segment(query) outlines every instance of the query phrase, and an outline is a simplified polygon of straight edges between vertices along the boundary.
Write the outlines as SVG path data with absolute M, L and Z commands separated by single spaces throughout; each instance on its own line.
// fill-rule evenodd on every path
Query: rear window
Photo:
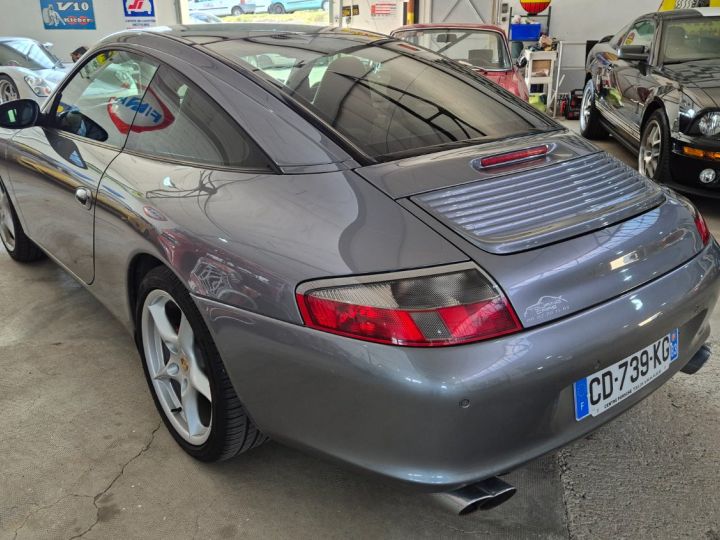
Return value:
M 383 37 L 373 41 L 361 39 L 349 32 L 347 36 L 329 33 L 309 34 L 282 33 L 214 43 L 205 46 L 230 60 L 256 72 L 271 80 L 285 92 L 302 103 L 368 155 L 377 159 L 424 153 L 433 148 L 470 144 L 543 130 L 557 129 L 557 125 L 507 93 L 499 91 L 483 79 L 442 56 L 418 49 L 407 43 Z
M 504 37 L 497 32 L 488 30 L 466 29 L 413 29 L 400 32 L 393 35 L 409 42 L 426 48 L 455 60 L 488 70 L 508 70 L 512 68 Z

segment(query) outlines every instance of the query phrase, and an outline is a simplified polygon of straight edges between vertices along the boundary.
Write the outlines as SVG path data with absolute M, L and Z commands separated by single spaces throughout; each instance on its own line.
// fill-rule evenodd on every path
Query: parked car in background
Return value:
M 609 132 L 637 154 L 640 173 L 682 191 L 720 197 L 720 8 L 698 8 L 647 14 L 637 19 L 612 37 L 596 45 L 589 54 L 580 122 L 582 134 L 591 139 L 605 137 Z
M 19 37 L 0 37 L 0 103 L 24 98 L 33 99 L 39 103 L 43 103 L 66 74 L 68 69 L 50 50 L 50 44 L 42 44 L 32 39 Z
M 206 24 L 212 24 L 223 23 L 223 20 L 215 15 L 208 13 L 199 12 L 195 11 L 190 11 L 189 16 L 193 23 Z
M 480 24 L 416 24 L 402 27 L 392 32 L 392 36 L 429 49 L 470 67 L 522 99 L 528 101 L 528 88 L 516 65 L 512 62 L 507 39 L 503 30 L 496 26 Z
M 236 16 L 248 13 L 254 13 L 256 9 L 256 5 L 254 1 L 240 0 L 188 0 L 188 7 L 191 12 L 203 13 L 218 16 L 224 16 L 231 15 Z
M 497 476 L 586 435 L 642 401 L 680 371 L 695 372 L 707 359 L 711 316 L 720 292 L 720 249 L 694 205 L 636 172 L 481 76 L 436 53 L 384 35 L 330 27 L 252 23 L 151 29 L 110 35 L 88 52 L 42 108 L 29 99 L 0 104 L 0 238 L 14 261 L 29 262 L 48 255 L 88 288 L 134 336 L 156 408 L 176 442 L 190 455 L 205 462 L 230 458 L 273 438 L 434 493 L 460 513 L 498 505 L 515 491 Z
M 266 12 L 276 14 L 292 13 L 298 11 L 315 10 L 322 9 L 326 11 L 329 9 L 329 0 L 258 0 L 256 13 Z

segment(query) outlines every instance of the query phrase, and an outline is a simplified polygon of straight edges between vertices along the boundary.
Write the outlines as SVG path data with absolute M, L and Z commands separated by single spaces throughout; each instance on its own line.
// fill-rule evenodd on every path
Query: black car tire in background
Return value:
M 669 124 L 664 110 L 659 109 L 652 113 L 644 127 L 641 136 L 640 148 L 638 156 L 638 169 L 640 173 L 660 183 L 670 182 L 672 178 L 670 166 L 670 159 L 671 149 Z
M 257 429 L 237 396 L 209 331 L 198 309 L 183 284 L 169 267 L 160 266 L 150 271 L 142 281 L 138 291 L 136 313 L 136 344 L 142 360 L 143 368 L 153 399 L 163 421 L 177 443 L 191 456 L 201 461 L 211 462 L 229 459 L 258 446 L 269 439 Z M 208 380 L 212 399 L 210 434 L 202 444 L 196 445 L 184 439 L 171 422 L 162 406 L 150 373 L 146 348 L 150 340 L 145 338 L 143 314 L 148 296 L 159 291 L 169 296 L 180 316 L 185 316 L 193 335 L 193 341 L 198 361 L 202 359 L 204 373 Z M 175 329 L 180 344 L 180 327 Z M 166 358 L 166 367 L 171 362 Z
M 591 77 L 586 84 L 583 93 L 583 99 L 581 104 L 580 125 L 581 134 L 586 138 L 595 140 L 608 138 L 608 132 L 600 122 L 600 114 L 595 105 L 595 87 L 594 82 Z
M 4 198 L 7 204 L 6 208 L 9 212 L 12 223 L 12 242 L 7 242 L 3 234 L 0 234 L 0 239 L 11 258 L 19 262 L 27 263 L 36 261 L 45 257 L 44 252 L 31 240 L 26 235 L 19 220 L 2 180 L 0 180 L 0 197 Z
M 285 6 L 281 3 L 275 3 L 270 6 L 270 7 L 268 11 L 271 13 L 276 14 L 283 14 L 287 13 Z
M 239 16 L 244 14 L 245 13 L 242 7 L 240 6 L 234 6 L 231 11 L 231 15 L 235 16 Z

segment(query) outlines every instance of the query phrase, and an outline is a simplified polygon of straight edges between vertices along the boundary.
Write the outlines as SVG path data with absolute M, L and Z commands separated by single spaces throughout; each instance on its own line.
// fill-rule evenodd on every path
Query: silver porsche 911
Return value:
M 423 488 L 460 512 L 495 506 L 514 492 L 497 476 L 584 435 L 637 404 L 679 371 L 694 372 L 708 359 L 709 319 L 719 293 L 720 249 L 692 204 L 645 178 L 473 72 L 433 52 L 384 36 L 349 29 L 227 24 L 159 29 L 113 35 L 95 47 L 63 82 L 41 110 L 35 102 L 20 100 L 0 106 L 1 238 L 11 257 L 25 263 L 47 255 L 79 280 L 135 335 L 152 396 L 169 430 L 186 453 L 205 461 L 232 458 L 270 437 Z

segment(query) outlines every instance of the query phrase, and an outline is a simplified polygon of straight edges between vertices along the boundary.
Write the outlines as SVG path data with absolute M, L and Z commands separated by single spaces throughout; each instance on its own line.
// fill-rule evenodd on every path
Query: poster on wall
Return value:
M 156 4 L 156 0 L 121 0 L 123 4 L 126 28 L 132 29 L 152 27 L 157 25 Z
M 50 0 L 40 0 L 44 28 L 48 30 L 95 30 L 96 28 L 93 4 L 92 0 L 72 1 Z
M 375 17 L 392 16 L 396 15 L 397 11 L 397 4 L 389 2 L 380 2 L 378 3 L 372 3 L 370 7 L 371 7 L 371 17 Z

